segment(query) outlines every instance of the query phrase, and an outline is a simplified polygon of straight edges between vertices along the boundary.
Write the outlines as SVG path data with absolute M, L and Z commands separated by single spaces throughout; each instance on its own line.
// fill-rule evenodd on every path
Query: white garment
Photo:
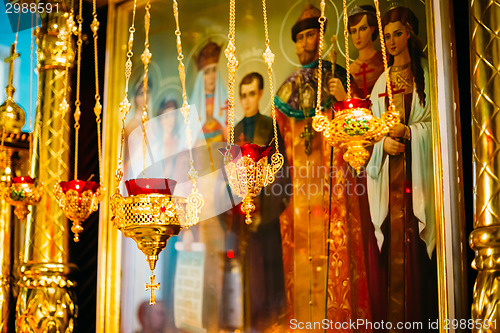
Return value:
M 228 97 L 226 88 L 223 82 L 219 71 L 216 72 L 216 83 L 214 95 L 214 107 L 213 116 L 220 124 L 223 128 L 226 126 L 227 112 L 227 101 Z M 203 70 L 200 70 L 197 75 L 194 87 L 191 96 L 190 104 L 194 104 L 195 105 L 199 115 L 199 120 L 202 127 L 206 122 L 206 100 L 204 82 L 204 74 Z M 193 138 L 197 139 L 204 138 L 202 132 L 198 133 L 193 133 Z
M 421 59 L 424 72 L 425 92 L 425 106 L 421 106 L 415 83 L 413 88 L 411 111 L 407 125 L 411 128 L 411 149 L 412 193 L 413 213 L 418 220 L 420 238 L 426 243 L 427 253 L 430 258 L 435 247 L 436 239 L 434 201 L 431 119 L 431 114 L 429 86 L 429 74 L 427 60 Z M 381 226 L 389 212 L 389 159 L 383 148 L 384 139 L 374 145 L 372 155 L 367 167 L 367 190 L 371 216 L 379 249 L 381 249 L 384 239 Z M 386 109 L 385 98 L 378 95 L 386 92 L 386 73 L 383 73 L 376 82 L 371 94 L 373 116 L 380 118 Z

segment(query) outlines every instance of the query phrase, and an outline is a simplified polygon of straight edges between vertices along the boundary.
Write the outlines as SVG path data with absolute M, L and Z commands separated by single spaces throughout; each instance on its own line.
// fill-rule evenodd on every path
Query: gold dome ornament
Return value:
M 237 195 L 243 199 L 241 207 L 241 211 L 246 214 L 245 220 L 246 224 L 252 224 L 251 214 L 256 208 L 252 198 L 259 194 L 263 187 L 273 183 L 275 179 L 275 175 L 282 167 L 284 163 L 284 157 L 279 151 L 276 118 L 276 112 L 273 98 L 272 97 L 271 113 L 273 121 L 275 151 L 271 157 L 269 165 L 269 155 L 272 149 L 272 142 L 267 146 L 261 146 L 254 144 L 245 144 L 241 146 L 234 145 L 234 126 L 235 84 L 235 76 L 238 65 L 236 57 L 235 24 L 235 0 L 230 0 L 230 7 L 229 34 L 229 41 L 225 53 L 228 63 L 227 62 L 229 76 L 228 103 L 228 131 L 230 139 L 227 148 L 223 150 L 225 169 L 228 181 L 232 191 Z M 266 48 L 263 57 L 268 69 L 270 96 L 274 96 L 273 87 L 273 74 L 272 67 L 275 57 L 270 47 L 269 32 L 268 27 L 266 1 L 262 0 L 263 13 Z M 239 158 L 236 153 L 238 147 L 242 153 Z
M 78 152 L 80 120 L 81 113 L 80 106 L 80 75 L 81 71 L 82 25 L 82 4 L 80 0 L 77 31 L 78 37 L 77 44 L 78 48 L 75 109 L 74 116 L 75 122 L 74 126 L 75 130 L 75 143 L 74 180 L 70 181 L 60 181 L 54 188 L 54 195 L 59 205 L 68 219 L 72 221 L 72 225 L 71 230 L 74 235 L 74 241 L 79 243 L 79 235 L 83 230 L 82 224 L 93 212 L 97 211 L 100 202 L 105 197 L 105 188 L 100 184 L 89 180 L 85 181 L 78 179 Z M 97 18 L 95 0 L 94 0 L 93 13 L 94 18 L 91 27 L 93 32 L 94 46 L 95 78 L 95 88 L 96 90 L 94 112 L 96 116 L 98 144 L 99 168 L 100 179 L 103 179 L 101 169 L 101 138 L 100 134 L 101 114 L 102 108 L 100 101 L 98 77 L 97 40 L 97 32 L 99 25 Z M 64 98 L 61 108 L 63 115 L 68 111 L 69 107 Z M 65 90 L 64 94 L 67 95 L 68 64 L 66 70 Z M 59 163 L 62 163 L 61 158 L 62 149 L 60 149 L 59 159 Z M 71 13 L 68 20 L 73 21 Z
M 21 55 L 16 52 L 16 43 L 11 44 L 11 49 L 10 56 L 4 60 L 7 63 L 9 63 L 9 71 L 8 84 L 6 87 L 6 100 L 0 107 L 0 126 L 12 132 L 17 133 L 21 131 L 26 119 L 24 110 L 14 101 L 14 97 L 15 89 L 13 85 L 14 60 Z
M 321 87 L 318 87 L 316 112 L 313 121 L 313 128 L 318 132 L 322 132 L 329 145 L 339 145 L 346 150 L 343 156 L 344 160 L 359 173 L 371 154 L 364 147 L 377 143 L 388 133 L 390 129 L 399 122 L 399 115 L 396 111 L 393 102 L 393 95 L 389 77 L 388 66 L 378 0 L 374 0 L 375 4 L 383 58 L 384 67 L 386 74 L 389 108 L 380 118 L 374 117 L 370 108 L 372 101 L 351 97 L 350 68 L 347 25 L 348 27 L 347 2 L 343 0 L 344 28 L 344 33 L 346 56 L 347 84 L 347 99 L 334 104 L 334 118 L 330 121 L 321 111 Z M 321 0 L 320 32 L 318 73 L 319 77 L 318 81 L 321 85 L 322 65 L 322 60 L 321 56 L 323 47 L 324 17 L 325 0 Z

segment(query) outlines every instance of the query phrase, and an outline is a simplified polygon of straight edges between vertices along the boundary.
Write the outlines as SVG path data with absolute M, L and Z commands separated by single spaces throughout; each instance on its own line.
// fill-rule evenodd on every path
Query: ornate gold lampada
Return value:
M 155 304 L 155 289 L 160 289 L 160 284 L 155 282 L 154 271 L 159 253 L 164 249 L 169 238 L 178 234 L 183 226 L 190 226 L 198 222 L 200 209 L 203 205 L 203 198 L 196 188 L 197 173 L 196 173 L 191 155 L 191 168 L 188 174 L 193 185 L 193 190 L 188 199 L 191 203 L 186 210 L 186 199 L 172 195 L 177 181 L 161 178 L 142 178 L 127 180 L 125 183 L 129 197 L 123 197 L 120 192 L 119 185 L 123 177 L 122 165 L 125 134 L 124 125 L 126 116 L 131 107 L 128 98 L 128 87 L 132 66 L 132 53 L 136 6 L 136 0 L 134 0 L 133 17 L 130 32 L 125 73 L 126 77 L 125 96 L 120 105 L 120 110 L 122 114 L 120 153 L 115 177 L 116 185 L 115 192 L 111 199 L 111 219 L 113 223 L 125 236 L 135 240 L 139 249 L 144 253 L 151 270 L 150 283 L 146 283 L 146 290 L 150 289 L 150 304 Z M 191 134 L 189 128 L 189 113 L 190 109 L 187 103 L 187 97 L 185 87 L 185 76 L 180 39 L 177 2 L 174 0 L 174 14 L 177 26 L 176 30 L 180 76 L 183 87 L 183 105 L 182 110 L 187 126 L 186 134 L 190 144 Z M 144 65 L 144 98 L 147 102 L 148 77 L 148 69 L 151 56 L 149 49 L 150 1 L 148 0 L 145 7 L 145 49 L 141 57 Z M 146 140 L 146 126 L 148 119 L 148 105 L 146 101 L 144 106 L 142 118 L 143 142 L 143 166 L 145 166 Z
M 23 222 L 29 212 L 28 206 L 38 204 L 43 193 L 42 185 L 36 187 L 34 179 L 29 176 L 23 177 L 14 177 L 11 182 L 8 178 L 2 181 L 2 191 L 6 202 L 15 207 L 14 214 Z M 21 131 L 25 121 L 25 114 L 21 107 L 14 101 L 14 95 L 15 89 L 13 85 L 14 60 L 20 55 L 16 53 L 16 42 L 11 45 L 11 52 L 9 57 L 4 61 L 9 62 L 9 73 L 8 84 L 6 88 L 6 93 L 7 97 L 5 102 L 0 107 L 0 126 L 2 129 L 2 134 L 0 152 L 0 159 L 5 160 L 8 158 L 6 150 L 4 146 L 4 133 L 6 128 L 15 133 Z
M 14 212 L 18 219 L 23 221 L 30 212 L 27 206 L 32 205 L 38 204 L 40 202 L 43 192 L 43 186 L 35 186 L 33 178 L 28 176 L 26 177 L 14 177 L 10 186 L 5 190 L 4 195 L 7 202 L 11 205 L 15 207 Z
M 80 120 L 81 113 L 80 106 L 80 82 L 81 66 L 82 30 L 82 1 L 80 0 L 79 14 L 77 20 L 78 24 L 77 35 L 78 33 L 77 48 L 78 59 L 77 62 L 76 95 L 74 119 L 75 119 L 75 150 L 74 173 L 74 180 L 70 181 L 60 181 L 54 188 L 54 195 L 59 205 L 63 210 L 66 217 L 72 221 L 71 231 L 73 232 L 75 242 L 79 242 L 79 235 L 83 230 L 82 224 L 93 212 L 97 211 L 100 201 L 104 198 L 105 190 L 103 186 L 98 183 L 91 181 L 78 180 L 78 151 Z M 99 27 L 99 23 L 97 19 L 96 4 L 94 0 L 93 5 L 93 20 L 91 27 L 93 32 L 94 46 L 95 78 L 95 86 L 96 90 L 94 112 L 96 116 L 98 144 L 99 168 L 100 178 L 102 181 L 101 154 L 100 117 L 102 109 L 100 102 L 98 75 L 97 42 L 97 32 Z M 68 110 L 69 106 L 64 99 L 62 107 L 64 113 Z M 66 79 L 69 74 L 66 72 Z M 67 89 L 67 83 L 64 88 Z
M 351 97 L 350 70 L 350 63 L 348 41 L 348 27 L 347 1 L 343 0 L 344 30 L 346 57 L 347 83 L 347 100 L 338 102 L 334 105 L 335 117 L 330 121 L 327 116 L 321 113 L 321 93 L 322 89 L 318 86 L 317 97 L 317 103 L 313 120 L 313 128 L 317 131 L 322 133 L 330 145 L 338 145 L 347 150 L 342 157 L 359 173 L 362 167 L 366 162 L 370 155 L 365 147 L 380 141 L 399 120 L 399 114 L 395 109 L 393 102 L 393 95 L 390 80 L 384 39 L 378 0 L 374 0 L 379 31 L 385 73 L 386 77 L 389 107 L 380 119 L 374 116 L 370 110 L 371 102 L 367 100 Z M 321 56 L 323 47 L 324 25 L 326 19 L 324 15 L 325 11 L 325 1 L 321 0 L 320 30 L 318 76 L 318 81 L 321 85 L 322 67 L 322 60 Z
M 276 173 L 281 169 L 284 163 L 284 157 L 279 151 L 275 108 L 274 99 L 272 99 L 271 112 L 273 121 L 275 152 L 271 158 L 271 162 L 269 165 L 268 161 L 272 146 L 261 146 L 254 144 L 246 144 L 239 147 L 234 145 L 234 126 L 235 84 L 235 76 L 238 66 L 238 62 L 235 55 L 236 51 L 235 34 L 235 0 L 230 0 L 230 17 L 229 24 L 228 45 L 225 51 L 225 55 L 228 61 L 227 65 L 229 74 L 228 104 L 229 102 L 228 114 L 229 118 L 228 129 L 230 140 L 228 145 L 224 151 L 224 160 L 225 168 L 229 184 L 233 192 L 243 199 L 241 209 L 246 215 L 245 221 L 248 225 L 252 223 L 251 214 L 256 208 L 253 202 L 253 197 L 257 196 L 264 186 L 266 186 L 274 182 Z M 268 69 L 270 92 L 270 96 L 274 96 L 272 76 L 272 66 L 275 57 L 270 48 L 270 43 L 268 30 L 266 1 L 262 0 L 264 24 L 266 41 L 266 51 L 262 54 Z M 241 154 L 238 158 L 237 148 L 241 149 Z
M 79 235 L 83 230 L 81 223 L 87 219 L 90 215 L 98 209 L 99 203 L 103 198 L 105 194 L 105 190 L 99 184 L 92 181 L 73 180 L 59 182 L 54 189 L 54 195 L 60 206 L 63 210 L 66 217 L 72 221 L 72 225 L 71 230 L 74 234 L 74 241 L 79 242 Z

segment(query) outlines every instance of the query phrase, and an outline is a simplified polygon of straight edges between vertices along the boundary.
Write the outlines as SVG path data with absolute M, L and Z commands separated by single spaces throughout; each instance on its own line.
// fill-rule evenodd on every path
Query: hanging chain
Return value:
M 77 180 L 78 172 L 79 135 L 81 111 L 80 108 L 81 104 L 80 100 L 81 74 L 81 62 L 82 40 L 82 25 L 83 21 L 82 14 L 82 0 L 79 0 L 79 11 L 77 21 L 78 25 L 77 34 L 77 67 L 76 90 L 76 96 L 74 117 L 75 121 L 74 127 L 75 129 L 75 141 L 74 164 L 74 179 Z
M 271 111 L 273 122 L 274 134 L 274 138 L 276 150 L 276 153 L 279 153 L 279 148 L 277 128 L 276 113 L 274 100 L 273 95 L 274 97 L 273 84 L 273 74 L 272 65 L 275 58 L 275 54 L 271 51 L 270 47 L 270 43 L 268 27 L 267 13 L 266 0 L 262 0 L 263 11 L 264 27 L 265 28 L 266 50 L 263 55 L 264 60 L 266 63 L 268 68 L 269 84 L 271 100 Z
M 39 140 L 41 133 L 41 113 L 36 113 L 37 109 L 40 104 L 41 97 L 39 92 L 37 92 L 37 96 L 35 106 L 35 111 L 33 115 L 35 117 L 33 126 L 33 130 L 30 142 L 30 165 L 29 176 L 34 177 L 35 172 L 34 167 L 34 155 L 35 153 L 39 154 Z M 39 28 L 35 28 L 34 37 L 36 37 L 36 40 L 39 41 L 38 36 L 39 32 Z M 34 59 L 38 59 L 38 46 L 33 57 Z M 35 15 L 35 27 L 39 26 L 38 25 L 38 17 L 39 16 Z M 31 65 L 31 71 L 34 72 L 34 67 Z M 38 60 L 36 63 L 36 67 L 38 70 Z M 31 117 L 30 119 L 30 127 L 31 125 Z
M 199 216 L 204 203 L 203 196 L 199 192 L 196 186 L 198 178 L 198 173 L 194 167 L 194 161 L 192 151 L 192 135 L 190 125 L 190 105 L 188 105 L 185 80 L 186 79 L 185 66 L 183 62 L 184 57 L 182 51 L 181 34 L 178 15 L 178 4 L 176 0 L 173 0 L 173 9 L 176 26 L 176 30 L 175 31 L 179 65 L 178 67 L 179 75 L 182 87 L 182 94 L 183 102 L 181 110 L 186 126 L 186 139 L 189 150 L 190 162 L 190 169 L 188 172 L 188 176 L 193 186 L 191 194 L 187 198 L 188 207 L 186 219 L 185 227 L 189 227 L 199 222 Z
M 30 93 L 29 122 L 30 120 L 29 127 L 29 131 L 31 131 L 32 124 L 33 122 L 32 118 L 33 110 L 33 74 L 34 70 L 33 66 L 34 52 L 33 44 L 34 34 L 30 38 Z M 30 133 L 29 138 L 29 148 L 30 168 L 31 171 L 31 166 L 33 151 L 33 145 L 34 133 L 35 129 L 33 127 L 33 132 Z M 33 16 L 37 16 L 32 12 L 31 19 L 31 26 L 37 27 L 33 24 Z
M 320 24 L 319 36 L 318 51 L 318 81 L 317 98 L 317 102 L 315 110 L 315 115 L 319 115 L 321 111 L 321 107 L 322 79 L 322 57 L 324 38 L 324 27 L 326 19 L 325 14 L 325 0 L 321 0 L 320 4 L 321 14 L 320 18 L 318 20 Z
M 101 118 L 102 106 L 100 102 L 99 83 L 98 60 L 98 36 L 99 22 L 97 18 L 96 4 L 96 0 L 93 0 L 93 20 L 91 24 L 91 29 L 93 33 L 94 47 L 94 53 L 95 75 L 95 102 L 94 111 L 96 118 L 97 129 L 98 151 L 98 156 L 99 178 L 101 185 L 103 181 L 102 170 L 102 152 L 101 129 Z
M 179 23 L 178 14 L 178 4 L 176 0 L 173 0 L 173 9 L 176 26 L 175 34 L 176 36 L 176 42 L 178 54 L 177 58 L 179 62 L 178 70 L 181 83 L 182 87 L 182 95 L 183 103 L 181 109 L 182 114 L 186 125 L 186 138 L 187 144 L 189 148 L 190 160 L 190 172 L 193 171 L 194 173 L 194 162 L 191 148 L 192 144 L 192 135 L 190 125 L 190 121 L 189 117 L 190 113 L 190 105 L 188 105 L 186 87 L 186 82 L 185 66 L 183 62 L 184 56 L 182 51 L 181 34 Z
M 228 61 L 227 65 L 229 74 L 228 85 L 229 86 L 228 93 L 228 118 L 229 116 L 228 125 L 228 131 L 230 138 L 226 152 L 229 155 L 231 145 L 234 144 L 234 118 L 235 96 L 235 77 L 236 71 L 238 67 L 238 62 L 235 55 L 236 50 L 235 37 L 235 0 L 230 0 L 230 18 L 229 22 L 228 45 L 225 51 L 225 55 Z
M 58 134 L 59 138 L 58 162 L 59 166 L 58 171 L 58 182 L 60 182 L 60 177 L 62 173 L 62 163 L 63 165 L 62 156 L 63 151 L 64 131 L 64 126 L 66 115 L 69 110 L 69 105 L 67 100 L 68 96 L 69 82 L 69 71 L 70 61 L 69 56 L 71 40 L 71 36 L 73 32 L 75 25 L 74 16 L 73 1 L 71 4 L 71 9 L 67 21 L 67 30 L 65 33 L 66 41 L 66 59 L 64 76 L 64 80 L 62 101 L 59 106 L 61 113 L 61 119 L 63 120 L 61 123 L 61 127 Z
M 142 144 L 143 152 L 143 174 L 144 176 L 147 148 L 147 133 L 146 129 L 148 121 L 148 101 L 147 97 L 148 89 L 148 76 L 149 64 L 151 60 L 152 55 L 149 49 L 149 41 L 150 17 L 150 9 L 151 7 L 150 0 L 148 0 L 145 7 L 144 27 L 145 29 L 145 48 L 141 56 L 141 59 L 144 65 L 144 81 L 143 86 L 144 100 L 143 113 L 141 118 L 142 124 L 143 140 Z
M 347 99 L 351 99 L 351 92 L 350 71 L 350 58 L 349 53 L 348 32 L 348 21 L 347 4 L 347 0 L 343 0 L 343 13 L 344 31 L 345 53 L 346 60 L 347 84 Z
M 388 64 L 386 46 L 383 31 L 381 19 L 381 15 L 379 7 L 379 0 L 374 0 L 376 10 L 376 14 L 378 25 L 380 42 L 381 46 L 382 54 L 383 58 L 384 70 L 386 74 L 386 81 L 387 91 L 389 103 L 389 110 L 393 112 L 395 108 L 393 102 L 393 96 L 391 86 L 390 74 L 388 70 Z
M 133 6 L 131 27 L 130 25 L 129 30 L 129 35 L 128 44 L 127 59 L 125 65 L 125 84 L 124 97 L 122 101 L 119 105 L 119 109 L 122 114 L 121 125 L 120 140 L 119 157 L 118 157 L 116 173 L 115 172 L 116 187 L 115 192 L 118 193 L 120 192 L 119 188 L 119 184 L 123 177 L 123 172 L 122 168 L 123 162 L 123 154 L 125 138 L 125 120 L 127 115 L 131 108 L 131 105 L 128 99 L 128 94 L 130 77 L 132 72 L 132 63 L 131 59 L 133 55 L 133 50 L 132 52 L 134 38 L 135 28 L 135 20 L 137 4 L 137 0 L 134 0 Z

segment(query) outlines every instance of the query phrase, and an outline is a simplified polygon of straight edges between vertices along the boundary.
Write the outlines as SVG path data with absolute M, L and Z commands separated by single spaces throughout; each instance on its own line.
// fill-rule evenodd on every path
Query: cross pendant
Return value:
M 156 283 L 155 285 L 155 275 L 151 275 L 150 278 L 150 284 L 146 284 L 146 290 L 150 289 L 150 305 L 152 305 L 156 304 L 155 297 L 155 289 L 160 289 L 160 283 Z
M 304 130 L 300 135 L 300 137 L 305 139 L 305 151 L 306 155 L 310 155 L 312 151 L 312 139 L 314 135 L 314 132 L 313 132 L 311 123 L 310 118 L 306 120 L 306 124 L 305 122 Z

